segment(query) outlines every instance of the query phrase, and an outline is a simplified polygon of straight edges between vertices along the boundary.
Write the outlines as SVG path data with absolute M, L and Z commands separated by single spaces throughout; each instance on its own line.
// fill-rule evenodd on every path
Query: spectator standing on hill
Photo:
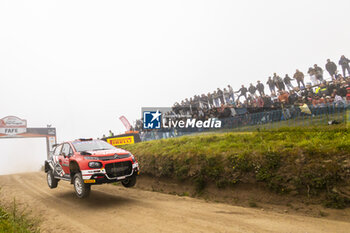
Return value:
M 245 88 L 243 84 L 240 89 L 236 92 L 234 93 L 239 93 L 240 91 L 240 95 L 238 97 L 238 101 L 240 97 L 243 96 L 244 96 L 247 101 L 247 93 L 248 91 L 246 87 Z
M 252 96 L 255 95 L 256 89 L 256 88 L 251 82 L 250 85 L 248 89 L 248 90 L 251 94 Z
M 315 64 L 314 67 L 316 78 L 321 82 L 323 82 L 323 69 Z
M 233 88 L 229 85 L 228 84 L 228 89 L 230 96 L 230 97 L 232 100 L 233 103 L 234 101 L 234 95 Z
M 349 66 L 350 60 L 343 55 L 342 55 L 339 61 L 339 64 L 342 68 L 343 73 L 343 77 L 346 77 L 346 70 L 347 70 L 349 77 L 350 75 L 350 68 Z
M 207 94 L 207 95 L 210 108 L 213 108 L 214 106 L 213 95 L 210 93 Z
M 312 84 L 312 85 L 316 86 L 315 85 L 319 84 L 319 82 L 316 77 L 315 72 L 315 71 L 311 66 L 308 70 L 308 73 L 310 77 Z
M 219 88 L 217 88 L 217 93 L 221 103 L 222 104 L 226 103 L 224 102 L 223 91 Z
M 294 80 L 287 75 L 289 74 L 286 74 L 283 80 L 289 91 L 292 90 L 293 90 L 293 85 L 292 87 L 291 81 Z
M 114 135 L 114 134 L 110 129 L 109 131 L 109 137 L 115 136 Z
M 280 90 L 279 84 L 278 77 L 276 73 L 274 73 L 273 76 L 272 80 L 273 80 L 275 87 L 277 87 L 278 90 Z
M 271 79 L 271 75 L 268 79 L 268 81 L 266 83 L 269 87 L 271 93 L 274 92 L 275 92 L 275 84 L 272 78 Z
M 296 72 L 293 77 L 297 82 L 299 88 L 300 90 L 300 84 L 302 84 L 305 89 L 304 78 L 304 74 L 300 71 L 297 69 Z
M 258 91 L 260 95 L 261 96 L 265 94 L 264 91 L 264 86 L 260 81 L 259 79 L 257 82 L 256 88 Z
M 203 108 L 208 109 L 208 97 L 204 94 L 202 94 L 200 98 L 201 104 Z
M 214 90 L 213 97 L 215 107 L 219 107 L 220 105 L 219 100 L 219 96 L 217 92 L 215 91 Z
M 329 60 L 331 59 L 327 59 L 327 62 L 325 66 L 326 69 L 330 75 L 332 79 L 332 80 L 336 79 L 336 75 L 337 67 L 335 63 L 331 61 Z
M 224 87 L 223 93 L 225 100 L 226 104 L 229 104 L 230 102 L 230 96 L 229 91 L 225 88 Z
M 278 85 L 277 85 L 279 90 L 281 91 L 282 89 L 284 91 L 285 90 L 285 86 L 283 80 L 280 76 L 277 76 L 277 79 Z

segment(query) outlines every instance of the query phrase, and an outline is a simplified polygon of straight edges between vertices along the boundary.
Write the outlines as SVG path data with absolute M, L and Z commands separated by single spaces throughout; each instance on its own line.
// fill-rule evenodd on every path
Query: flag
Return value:
M 127 131 L 129 131 L 131 129 L 131 125 L 125 116 L 121 116 L 119 119 L 121 120 Z

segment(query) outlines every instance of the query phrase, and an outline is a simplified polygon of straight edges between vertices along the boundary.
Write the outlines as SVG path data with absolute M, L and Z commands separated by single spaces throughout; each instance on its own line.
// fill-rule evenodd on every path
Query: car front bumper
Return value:
M 85 183 L 89 183 L 90 180 L 91 184 L 98 183 L 110 183 L 122 180 L 135 174 L 138 175 L 139 173 L 139 167 L 138 163 L 133 163 L 132 166 L 131 173 L 123 176 L 113 177 L 109 177 L 107 173 L 105 168 L 96 169 L 82 170 L 82 176 Z M 96 181 L 91 181 L 94 180 Z

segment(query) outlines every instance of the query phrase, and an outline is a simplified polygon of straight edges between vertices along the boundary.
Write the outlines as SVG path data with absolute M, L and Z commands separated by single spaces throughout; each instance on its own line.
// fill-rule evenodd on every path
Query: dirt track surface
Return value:
M 57 189 L 49 189 L 46 183 L 46 177 L 43 172 L 0 176 L 0 196 L 3 202 L 11 202 L 15 196 L 18 203 L 25 203 L 32 212 L 41 219 L 40 229 L 44 232 L 82 232 L 86 233 L 93 232 L 145 232 L 149 233 L 162 232 L 283 232 L 328 232 L 349 232 L 350 223 L 338 221 L 270 212 L 256 209 L 239 207 L 223 204 L 211 203 L 187 197 L 181 197 L 136 189 L 126 189 L 120 186 L 107 185 L 93 186 L 90 198 L 84 200 L 76 199 L 72 185 L 61 180 Z

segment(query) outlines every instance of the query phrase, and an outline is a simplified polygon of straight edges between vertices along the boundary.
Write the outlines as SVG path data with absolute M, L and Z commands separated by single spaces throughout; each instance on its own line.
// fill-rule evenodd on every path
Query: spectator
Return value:
M 311 81 L 314 86 L 319 84 L 320 82 L 317 80 L 315 71 L 311 66 L 308 70 L 308 73 L 310 77 Z
M 181 120 L 185 120 L 184 114 L 189 115 L 193 118 L 197 118 L 201 120 L 206 120 L 210 118 L 220 118 L 227 122 L 236 122 L 235 124 L 239 125 L 250 120 L 252 116 L 249 114 L 262 112 L 263 118 L 262 122 L 274 121 L 283 119 L 285 120 L 295 116 L 301 111 L 304 114 L 311 114 L 310 110 L 308 106 L 312 105 L 320 110 L 312 108 L 313 114 L 326 113 L 332 110 L 331 106 L 343 107 L 350 103 L 350 78 L 344 78 L 341 74 L 337 74 L 336 65 L 327 58 L 326 70 L 331 74 L 333 80 L 329 82 L 324 81 L 319 82 L 324 79 L 319 77 L 324 72 L 319 66 L 310 67 L 308 73 L 314 85 L 310 83 L 304 83 L 304 74 L 297 69 L 292 79 L 287 74 L 282 80 L 275 72 L 273 80 L 270 76 L 267 82 L 271 91 L 271 95 L 264 94 L 264 85 L 258 81 L 256 86 L 250 85 L 248 89 L 243 86 L 236 92 L 234 92 L 230 85 L 222 91 L 218 88 L 213 94 L 209 93 L 206 95 L 196 95 L 188 100 L 187 98 L 180 103 L 175 103 L 173 107 L 172 112 L 164 113 L 164 116 L 173 115 Z M 161 130 L 155 131 L 142 129 L 142 121 L 138 120 L 135 126 L 135 130 L 141 131 L 141 137 L 147 140 L 150 136 L 154 139 L 161 138 L 165 134 L 176 136 L 183 135 L 183 131 L 172 130 L 174 132 L 165 132 Z M 291 80 L 297 79 L 298 87 L 293 87 Z M 276 116 L 270 114 L 273 109 L 280 110 Z M 241 92 L 235 104 L 234 99 L 234 94 Z M 278 95 L 274 92 L 276 85 L 280 91 Z M 245 99 L 242 104 L 239 99 L 243 95 Z M 255 94 L 257 89 L 260 95 Z M 288 91 L 285 91 L 285 86 L 287 86 Z M 350 61 L 345 64 L 349 65 Z
M 284 91 L 280 91 L 280 94 L 278 98 L 279 102 L 283 104 L 283 106 L 287 105 L 289 102 L 289 96 L 288 92 Z
M 219 88 L 217 88 L 217 93 L 221 103 L 222 104 L 226 103 L 224 102 L 223 91 Z
M 273 75 L 273 79 L 272 77 L 274 83 L 278 90 L 280 90 L 281 89 L 279 85 L 279 82 L 278 77 L 276 73 L 274 73 Z
M 299 88 L 300 88 L 300 84 L 302 84 L 305 89 L 304 78 L 304 74 L 297 69 L 296 72 L 293 77 L 297 82 Z
M 256 88 L 258 91 L 260 95 L 261 96 L 265 94 L 264 91 L 264 86 L 260 81 L 259 79 L 257 82 Z
M 289 91 L 292 90 L 293 90 L 293 85 L 292 87 L 291 81 L 294 80 L 287 75 L 289 74 L 286 74 L 283 80 Z
M 264 95 L 263 96 L 264 108 L 266 109 L 270 109 L 272 107 L 273 103 L 270 96 Z
M 278 98 L 276 94 L 274 93 L 276 92 L 272 92 L 271 95 L 271 99 L 273 103 L 277 102 Z
M 109 137 L 115 136 L 114 135 L 114 134 L 110 129 L 109 131 Z
M 275 84 L 275 85 L 279 91 L 284 90 L 285 90 L 285 87 L 282 79 L 283 78 L 279 77 L 275 72 L 273 76 L 273 80 Z
M 279 90 L 283 90 L 284 91 L 285 90 L 285 86 L 283 80 L 280 76 L 277 76 Z
M 326 69 L 330 75 L 332 79 L 332 80 L 336 79 L 336 75 L 337 67 L 335 63 L 330 61 L 330 59 L 327 59 L 327 62 L 325 66 Z
M 293 89 L 292 91 L 291 89 L 290 94 L 288 98 L 288 102 L 291 104 L 293 104 L 298 100 L 298 96 Z
M 256 88 L 251 82 L 250 85 L 248 89 L 248 91 L 252 94 L 250 95 L 255 95 L 256 89 Z
M 215 107 L 219 107 L 220 105 L 219 100 L 219 96 L 217 92 L 215 90 L 213 94 L 214 103 Z
M 263 96 L 256 97 L 257 99 L 257 107 L 259 108 L 263 108 L 264 106 L 264 101 L 262 97 Z
M 211 93 L 208 93 L 207 95 L 210 108 L 213 108 L 214 107 L 213 96 Z
M 266 83 L 269 87 L 271 93 L 274 92 L 275 92 L 275 84 L 271 77 L 271 75 L 268 79 L 268 81 Z
M 323 82 L 323 69 L 315 64 L 314 67 L 316 78 L 321 82 Z
M 230 102 L 230 93 L 229 92 L 225 87 L 223 93 L 225 100 L 226 104 L 229 104 Z
M 228 88 L 230 96 L 230 97 L 232 100 L 233 103 L 234 101 L 234 95 L 233 88 L 229 85 L 228 84 Z
M 321 83 L 319 87 L 315 90 L 315 94 L 319 96 L 319 97 L 326 96 L 330 93 L 328 93 L 327 85 L 326 87 L 325 83 Z
M 208 97 L 204 94 L 202 94 L 200 98 L 201 106 L 206 109 L 208 109 L 209 108 L 208 103 Z
M 247 101 L 247 93 L 248 91 L 246 87 L 245 88 L 243 84 L 240 89 L 236 92 L 234 93 L 239 93 L 240 91 L 240 95 L 238 97 L 238 101 L 240 97 L 243 96 L 244 96 Z
M 334 104 L 337 106 L 344 105 L 345 103 L 344 99 L 336 93 L 336 90 L 334 93 L 334 98 L 333 96 L 334 100 Z M 349 89 L 349 95 L 350 93 L 350 87 Z
M 346 70 L 347 70 L 349 77 L 350 75 L 350 68 L 349 66 L 350 60 L 343 55 L 342 55 L 339 61 L 339 64 L 342 68 L 343 73 L 343 77 L 346 77 Z

